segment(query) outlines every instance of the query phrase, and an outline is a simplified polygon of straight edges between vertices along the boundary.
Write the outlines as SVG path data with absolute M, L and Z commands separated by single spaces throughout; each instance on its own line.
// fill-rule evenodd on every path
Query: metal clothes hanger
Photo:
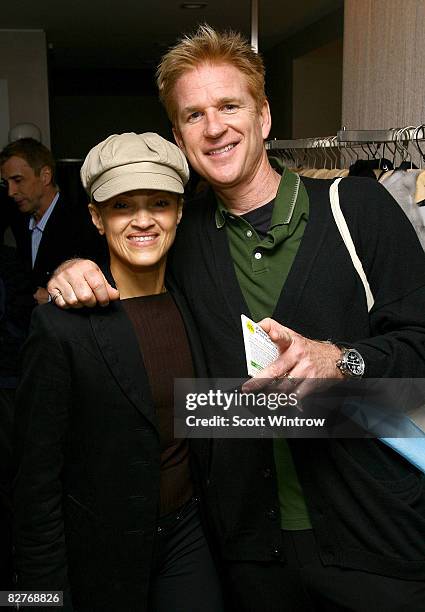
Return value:
M 419 144 L 419 134 L 421 131 L 422 135 L 421 140 L 425 139 L 425 125 L 423 124 L 419 126 L 414 130 L 413 139 L 414 143 L 418 151 L 419 155 L 420 162 L 420 166 L 421 170 L 423 168 L 423 164 L 425 161 L 425 154 L 421 148 Z

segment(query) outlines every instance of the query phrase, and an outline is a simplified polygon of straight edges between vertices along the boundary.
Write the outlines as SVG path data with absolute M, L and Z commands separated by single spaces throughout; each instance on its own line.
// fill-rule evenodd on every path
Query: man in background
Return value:
M 9 197 L 13 199 L 22 217 L 22 229 L 23 237 L 20 255 L 31 270 L 31 280 L 34 298 L 38 304 L 47 302 L 49 298 L 46 286 L 52 272 L 63 260 L 78 256 L 84 256 L 99 260 L 103 251 L 103 244 L 92 225 L 88 210 L 64 199 L 55 181 L 55 163 L 50 150 L 33 138 L 22 138 L 7 145 L 0 153 L 0 167 L 1 177 L 7 184 Z

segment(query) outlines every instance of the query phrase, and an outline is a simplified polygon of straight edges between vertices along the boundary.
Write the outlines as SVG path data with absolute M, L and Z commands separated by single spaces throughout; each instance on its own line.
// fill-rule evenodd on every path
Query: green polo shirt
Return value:
M 243 218 L 228 212 L 222 202 L 218 199 L 215 219 L 217 227 L 226 229 L 237 278 L 249 309 L 252 319 L 256 321 L 272 316 L 303 236 L 309 213 L 308 195 L 298 175 L 284 169 L 275 200 L 270 227 L 265 238 L 261 239 L 251 225 Z M 275 439 L 274 444 L 274 452 L 278 482 L 281 517 L 281 525 L 283 529 L 294 530 L 311 528 L 308 512 L 287 441 L 283 439 Z

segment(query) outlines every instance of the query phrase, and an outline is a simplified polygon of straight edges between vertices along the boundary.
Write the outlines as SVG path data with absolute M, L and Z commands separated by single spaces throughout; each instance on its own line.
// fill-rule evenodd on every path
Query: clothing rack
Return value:
M 337 146 L 336 140 L 337 136 L 330 136 L 332 137 L 308 138 L 303 139 L 271 140 L 266 142 L 266 149 L 270 150 L 293 149 L 301 149 L 334 147 Z
M 425 139 L 425 124 L 418 126 L 409 126 L 385 130 L 353 130 L 341 129 L 335 136 L 286 140 L 271 140 L 266 143 L 266 148 L 271 154 L 280 157 L 285 165 L 298 174 L 317 179 L 333 179 L 350 175 L 376 178 L 391 193 L 410 220 L 425 251 L 425 169 L 425 149 L 420 148 Z
M 408 126 L 383 130 L 348 130 L 344 128 L 338 131 L 336 135 L 321 137 L 282 140 L 274 139 L 266 142 L 266 148 L 271 154 L 275 153 L 285 159 L 289 164 L 304 165 L 311 168 L 317 165 L 332 168 L 347 167 L 357 159 L 377 159 L 387 157 L 392 157 L 393 161 L 409 162 L 413 165 L 425 166 L 425 151 L 421 147 L 421 143 L 425 142 L 425 123 L 418 126 Z
M 352 145 L 359 144 L 387 143 L 418 142 L 425 141 L 425 124 L 417 126 L 409 126 L 384 130 L 348 130 L 344 128 L 338 131 L 336 135 L 331 136 L 295 139 L 274 139 L 266 142 L 266 149 L 271 150 L 294 149 L 326 148 L 333 147 L 337 148 L 341 145 L 348 144 Z
M 425 140 L 425 125 L 421 125 L 419 126 L 408 126 L 400 128 L 396 128 L 387 130 L 347 130 L 344 128 L 337 133 L 337 143 L 380 143 L 403 142 L 413 142 Z

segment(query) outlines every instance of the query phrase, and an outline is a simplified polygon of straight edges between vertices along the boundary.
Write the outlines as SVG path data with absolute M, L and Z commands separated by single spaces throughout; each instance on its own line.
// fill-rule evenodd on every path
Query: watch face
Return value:
M 356 376 L 361 376 L 364 374 L 365 366 L 364 361 L 362 357 L 358 351 L 353 349 L 349 349 L 346 353 L 344 357 L 344 363 L 346 368 L 351 375 Z

